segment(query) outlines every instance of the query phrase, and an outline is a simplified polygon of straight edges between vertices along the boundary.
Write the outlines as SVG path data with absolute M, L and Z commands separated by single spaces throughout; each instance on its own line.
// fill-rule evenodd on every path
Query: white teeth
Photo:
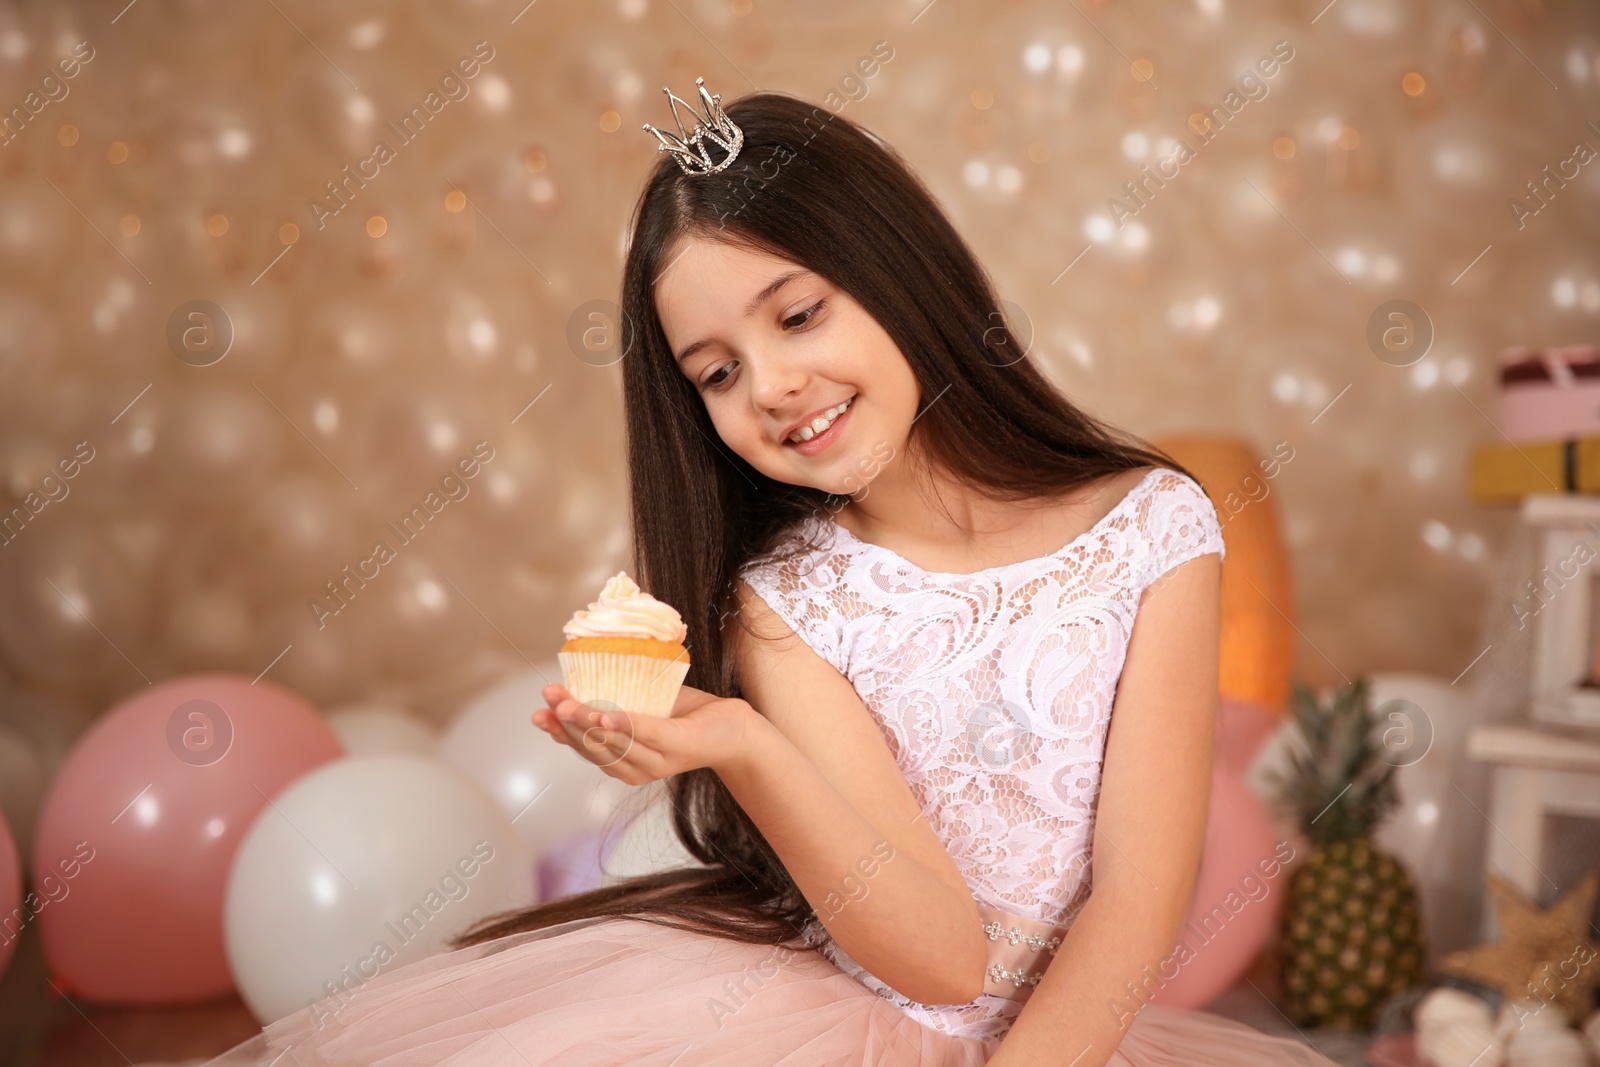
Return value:
M 806 441 L 825 431 L 838 416 L 847 410 L 854 397 L 828 409 L 823 414 L 816 417 L 808 424 L 804 425 L 789 436 L 790 441 Z

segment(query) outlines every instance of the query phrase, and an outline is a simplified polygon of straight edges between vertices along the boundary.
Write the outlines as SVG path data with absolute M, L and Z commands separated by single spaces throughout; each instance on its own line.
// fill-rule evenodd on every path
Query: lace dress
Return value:
M 327 999 L 268 1025 L 262 1034 L 211 1062 L 218 1067 L 356 1064 L 407 1067 L 426 1065 L 648 1065 L 969 1067 L 992 1056 L 1089 892 L 1089 856 L 1102 760 L 1114 696 L 1142 592 L 1157 578 L 1194 555 L 1225 552 L 1215 510 L 1197 485 L 1173 471 L 1156 466 L 1092 528 L 1049 556 L 965 574 L 928 572 L 820 517 L 826 543 L 797 559 L 746 566 L 742 577 L 817 653 L 849 679 L 879 726 L 914 795 L 972 889 L 992 944 L 984 994 L 968 1005 L 922 1005 L 900 996 L 850 959 L 815 920 L 805 933 L 821 953 L 747 945 L 632 920 L 580 920 L 433 956 L 380 975 L 343 1000 Z M 1307 1047 L 1210 1014 L 1148 1005 L 1133 1020 L 1109 1063 L 1121 1067 L 1332 1065 Z
M 875 717 L 910 789 L 981 906 L 1065 929 L 1089 897 L 1090 851 L 1103 756 L 1115 693 L 1141 595 L 1155 578 L 1197 554 L 1226 552 L 1213 507 L 1203 491 L 1177 472 L 1155 467 L 1093 527 L 1049 556 L 964 574 L 927 572 L 888 550 L 862 541 L 836 523 L 834 544 L 813 561 L 746 572 L 746 581 L 825 659 L 846 677 Z M 990 992 L 967 1006 L 923 1006 L 907 1000 L 862 969 L 816 925 L 824 955 L 900 1009 L 942 1032 L 985 1038 L 1002 1033 L 1021 1008 L 1021 1000 Z

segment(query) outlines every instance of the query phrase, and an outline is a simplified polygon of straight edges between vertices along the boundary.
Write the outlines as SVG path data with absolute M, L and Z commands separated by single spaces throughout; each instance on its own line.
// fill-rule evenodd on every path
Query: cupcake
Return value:
M 558 654 L 566 687 L 576 700 L 593 708 L 669 717 L 691 662 L 684 641 L 688 630 L 675 608 L 645 593 L 623 571 L 607 580 L 598 600 L 577 611 L 563 629 L 566 639 Z

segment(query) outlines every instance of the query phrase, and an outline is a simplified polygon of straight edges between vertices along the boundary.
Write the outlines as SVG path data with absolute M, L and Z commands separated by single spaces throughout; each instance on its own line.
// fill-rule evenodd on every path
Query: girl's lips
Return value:
M 827 448 L 838 435 L 842 426 L 854 412 L 858 398 L 855 398 L 844 412 L 837 416 L 825 431 L 805 441 L 794 443 L 786 439 L 783 445 L 807 456 L 812 456 Z

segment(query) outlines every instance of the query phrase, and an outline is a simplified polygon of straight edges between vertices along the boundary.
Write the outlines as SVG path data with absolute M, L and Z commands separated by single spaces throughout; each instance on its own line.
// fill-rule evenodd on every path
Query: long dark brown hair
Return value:
M 687 236 L 722 241 L 780 256 L 824 277 L 850 295 L 882 326 L 906 358 L 921 388 L 922 412 L 913 425 L 917 453 L 958 483 L 993 500 L 1024 502 L 1054 499 L 1118 471 L 1160 464 L 1194 477 L 1163 452 L 1080 411 L 1023 355 L 984 270 L 920 181 L 891 146 L 852 122 L 792 96 L 762 91 L 725 106 L 745 138 L 736 160 L 720 173 L 687 175 L 663 152 L 635 208 L 622 283 L 623 376 L 636 580 L 643 589 L 678 608 L 685 621 L 692 664 L 686 683 L 715 695 L 741 697 L 722 621 L 738 617 L 733 582 L 741 567 L 758 558 L 780 558 L 804 519 L 847 498 L 767 478 L 722 444 L 693 383 L 678 370 L 656 311 L 653 288 L 675 243 Z M 711 769 L 698 769 L 667 780 L 676 836 L 702 867 L 653 873 L 485 919 L 452 942 L 461 946 L 590 917 L 634 918 L 749 943 L 813 947 L 802 933 L 816 915 L 769 843 Z

